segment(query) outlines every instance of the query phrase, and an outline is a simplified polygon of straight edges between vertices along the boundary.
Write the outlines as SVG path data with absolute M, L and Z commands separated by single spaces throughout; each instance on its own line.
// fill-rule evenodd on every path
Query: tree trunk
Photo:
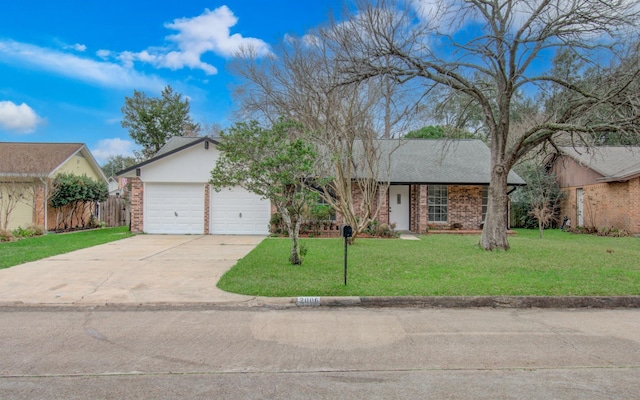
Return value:
M 543 237 L 543 231 L 544 227 L 543 223 L 541 219 L 538 220 L 539 230 L 539 238 L 542 239 Z
M 508 250 L 510 246 L 507 239 L 507 220 L 506 216 L 508 203 L 507 188 L 507 172 L 503 166 L 498 165 L 492 169 L 491 180 L 489 190 L 487 213 L 479 245 L 486 250 L 492 250 L 497 249 Z
M 302 259 L 300 255 L 299 244 L 299 233 L 301 221 L 297 220 L 292 220 L 288 226 L 289 236 L 292 242 L 292 246 L 291 253 L 289 261 L 294 265 L 302 265 Z

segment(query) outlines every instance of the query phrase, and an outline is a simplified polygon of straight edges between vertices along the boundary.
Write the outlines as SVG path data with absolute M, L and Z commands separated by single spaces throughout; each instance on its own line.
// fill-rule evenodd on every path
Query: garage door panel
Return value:
M 145 185 L 145 232 L 152 233 L 179 234 L 204 234 L 204 184 L 149 183 Z
M 263 235 L 268 234 L 268 230 L 270 217 L 270 201 L 262 199 L 257 195 L 238 187 L 230 189 L 224 189 L 219 192 L 212 191 L 211 198 L 211 232 L 215 234 L 258 234 Z

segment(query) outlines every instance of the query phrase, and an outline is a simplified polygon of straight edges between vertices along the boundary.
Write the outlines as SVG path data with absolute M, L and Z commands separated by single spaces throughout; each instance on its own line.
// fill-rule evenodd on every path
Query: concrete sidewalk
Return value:
M 40 260 L 0 270 L 0 303 L 4 305 L 18 304 L 45 305 L 86 305 L 172 303 L 235 303 L 251 301 L 255 297 L 238 295 L 225 292 L 216 287 L 217 282 L 226 271 L 264 239 L 260 236 L 180 235 L 138 235 L 133 237 Z

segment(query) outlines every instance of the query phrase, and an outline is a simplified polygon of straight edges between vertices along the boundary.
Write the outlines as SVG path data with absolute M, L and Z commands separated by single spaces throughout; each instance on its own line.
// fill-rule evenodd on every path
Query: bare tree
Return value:
M 637 52 L 624 58 L 637 30 L 640 5 L 637 0 L 430 0 L 406 2 L 392 0 L 364 1 L 358 2 L 358 10 L 350 19 L 333 23 L 333 31 L 341 35 L 336 41 L 341 47 L 334 49 L 340 61 L 340 70 L 350 76 L 346 83 L 363 82 L 382 76 L 390 76 L 400 83 L 421 81 L 426 93 L 442 87 L 471 99 L 480 107 L 491 151 L 491 176 L 487 216 L 480 241 L 482 247 L 489 250 L 509 248 L 506 232 L 507 174 L 516 162 L 532 150 L 561 136 L 583 145 L 595 133 L 625 132 L 633 137 L 638 135 L 639 104 L 638 91 L 633 89 L 640 74 Z M 555 91 L 564 93 L 562 106 L 539 115 L 535 122 L 515 138 L 512 134 L 514 98 L 526 92 L 545 97 Z M 555 74 L 547 59 L 567 51 L 584 64 L 581 68 L 565 75 Z M 588 81 L 584 79 L 588 70 L 593 78 Z
M 37 193 L 45 183 L 46 177 L 37 175 L 24 173 L 20 164 L 29 161 L 18 159 L 11 159 L 16 165 L 5 165 L 5 169 L 0 177 L 0 231 L 9 229 L 12 214 L 15 212 L 19 205 L 25 205 L 37 212 L 45 212 L 38 209 L 36 198 Z M 43 203 L 47 200 L 43 200 Z
M 354 232 L 353 239 L 377 218 L 389 185 L 389 159 L 394 151 L 387 142 L 378 139 L 395 137 L 400 130 L 399 126 L 407 121 L 406 115 L 413 109 L 413 104 L 398 96 L 399 87 L 396 82 L 384 77 L 343 85 L 345 77 L 340 75 L 335 59 L 327 43 L 333 40 L 330 32 L 319 31 L 302 38 L 287 38 L 276 59 L 257 61 L 251 57 L 244 58 L 243 62 L 235 65 L 235 73 L 244 80 L 235 93 L 242 112 L 256 118 L 268 119 L 272 122 L 281 116 L 299 122 L 305 129 L 307 139 L 314 143 L 319 155 L 316 167 L 316 180 L 308 180 L 309 184 L 316 188 L 327 203 L 343 216 L 345 222 L 353 227 Z

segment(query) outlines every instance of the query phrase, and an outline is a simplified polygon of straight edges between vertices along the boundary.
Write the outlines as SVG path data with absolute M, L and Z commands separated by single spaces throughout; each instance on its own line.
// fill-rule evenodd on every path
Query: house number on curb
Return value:
M 297 306 L 320 306 L 320 297 L 298 297 L 296 303 Z

